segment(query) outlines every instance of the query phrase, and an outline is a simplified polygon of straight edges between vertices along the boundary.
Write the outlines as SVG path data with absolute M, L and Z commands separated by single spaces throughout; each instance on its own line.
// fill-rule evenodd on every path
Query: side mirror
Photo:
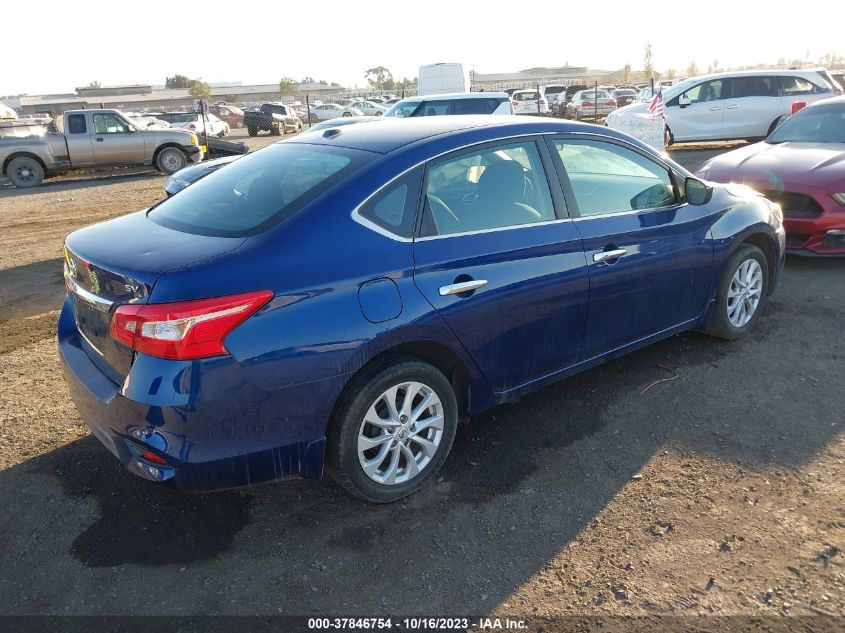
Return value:
M 693 177 L 689 177 L 685 179 L 684 189 L 687 202 L 691 205 L 698 206 L 706 204 L 710 201 L 714 189 L 703 182 Z
M 685 95 L 681 95 L 678 100 L 678 105 L 682 108 L 684 108 L 692 104 L 690 98 Z

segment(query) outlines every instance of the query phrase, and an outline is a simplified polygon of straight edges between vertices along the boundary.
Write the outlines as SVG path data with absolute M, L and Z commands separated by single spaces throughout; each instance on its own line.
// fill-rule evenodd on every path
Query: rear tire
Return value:
M 183 151 L 175 147 L 166 147 L 159 152 L 156 159 L 156 165 L 159 170 L 168 175 L 171 175 L 183 168 L 187 165 L 187 157 Z
M 765 254 L 756 246 L 749 244 L 742 244 L 728 261 L 718 285 L 716 297 L 709 323 L 704 330 L 706 334 L 723 339 L 734 340 L 744 335 L 757 320 L 766 300 L 766 295 L 769 284 L 769 270 Z M 743 279 L 744 274 L 750 277 L 753 283 L 746 283 L 749 279 Z
M 42 183 L 45 175 L 44 169 L 40 163 L 34 158 L 24 156 L 12 159 L 9 163 L 6 170 L 6 176 L 17 188 L 30 188 L 38 186 Z
M 351 117 L 352 115 L 352 113 L 350 112 L 345 112 L 341 115 L 344 117 Z
M 440 470 L 451 448 L 457 426 L 458 412 L 454 390 L 445 376 L 433 366 L 409 357 L 395 357 L 366 369 L 353 379 L 338 402 L 328 431 L 326 463 L 328 471 L 338 484 L 355 496 L 373 503 L 387 503 L 396 501 L 419 490 Z M 392 395 L 393 406 L 388 405 Z
M 284 134 L 284 125 L 282 124 L 275 124 L 271 126 L 270 134 L 274 136 L 279 136 Z
M 248 135 L 251 137 L 256 137 L 258 132 L 257 128 L 251 126 L 249 127 L 248 128 Z
M 769 127 L 766 135 L 767 137 L 775 131 L 779 125 L 786 118 L 786 115 L 782 115 L 775 119 Z

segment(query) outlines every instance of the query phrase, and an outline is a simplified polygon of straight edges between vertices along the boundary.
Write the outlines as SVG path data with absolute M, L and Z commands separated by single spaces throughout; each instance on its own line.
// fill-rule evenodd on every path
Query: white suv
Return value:
M 808 103 L 842 93 L 842 89 L 825 69 L 807 70 L 775 70 L 726 72 L 687 79 L 673 86 L 663 89 L 667 143 L 680 142 L 746 139 L 761 139 L 771 133 L 783 119 Z M 647 112 L 648 102 L 631 104 L 612 112 L 607 119 L 609 126 L 616 127 L 625 118 L 632 118 Z
M 526 89 L 524 90 L 517 90 L 512 93 L 511 98 L 515 114 L 531 114 L 535 115 L 548 113 L 548 102 L 544 95 L 537 90 Z
M 403 99 L 394 104 L 384 113 L 384 117 L 411 117 L 453 115 L 503 114 L 514 114 L 508 93 L 501 92 L 470 92 L 414 97 Z

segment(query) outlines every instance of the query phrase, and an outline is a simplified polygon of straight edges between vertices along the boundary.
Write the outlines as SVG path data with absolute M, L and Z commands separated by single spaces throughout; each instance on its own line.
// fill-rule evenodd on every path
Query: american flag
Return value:
M 653 96 L 647 108 L 647 110 L 655 115 L 661 117 L 665 116 L 665 110 L 663 101 L 662 96 L 662 90 Z

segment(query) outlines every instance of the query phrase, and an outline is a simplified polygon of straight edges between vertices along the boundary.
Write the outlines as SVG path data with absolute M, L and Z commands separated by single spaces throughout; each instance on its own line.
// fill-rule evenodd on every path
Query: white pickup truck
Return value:
M 202 161 L 203 151 L 196 134 L 188 131 L 168 129 L 140 129 L 118 110 L 95 109 L 66 111 L 61 122 L 63 133 L 54 125 L 47 134 L 27 136 L 0 137 L 0 176 L 6 176 L 16 187 L 26 188 L 38 186 L 46 176 L 81 168 L 108 167 L 130 165 L 153 165 L 166 174 L 171 174 L 191 163 Z

